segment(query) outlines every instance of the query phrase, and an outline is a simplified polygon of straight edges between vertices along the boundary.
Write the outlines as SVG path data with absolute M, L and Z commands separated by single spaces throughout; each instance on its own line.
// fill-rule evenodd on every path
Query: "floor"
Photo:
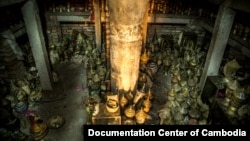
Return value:
M 83 141 L 83 126 L 86 122 L 87 118 L 85 110 L 84 102 L 88 96 L 87 82 L 86 77 L 86 70 L 84 64 L 72 62 L 68 61 L 58 65 L 55 70 L 59 77 L 59 81 L 55 85 L 53 91 L 43 91 L 43 96 L 41 100 L 36 103 L 38 108 L 36 112 L 40 116 L 43 121 L 48 122 L 49 119 L 54 116 L 60 116 L 65 119 L 65 123 L 62 127 L 58 128 L 49 128 L 48 134 L 44 137 L 42 141 Z M 160 71 L 155 74 L 152 86 L 152 90 L 154 98 L 152 108 L 149 113 L 149 118 L 145 124 L 153 125 L 158 124 L 160 121 L 157 110 L 158 111 L 163 107 L 167 99 L 166 94 L 167 96 L 168 80 L 167 82 L 168 76 Z M 29 124 L 27 124 L 26 128 L 22 128 L 22 132 L 29 134 Z
M 88 94 L 88 89 L 86 89 L 86 72 L 83 64 L 79 64 L 72 62 L 66 62 L 57 66 L 55 70 L 59 77 L 59 81 L 55 85 L 53 91 L 43 91 L 43 96 L 41 100 L 36 103 L 38 107 L 37 112 L 39 116 L 44 122 L 48 123 L 49 119 L 54 116 L 59 116 L 64 118 L 65 122 L 60 128 L 49 128 L 48 134 L 43 138 L 43 141 L 83 141 L 83 126 L 86 121 L 86 117 L 84 104 L 84 100 Z M 28 134 L 29 134 L 29 126 L 22 130 Z

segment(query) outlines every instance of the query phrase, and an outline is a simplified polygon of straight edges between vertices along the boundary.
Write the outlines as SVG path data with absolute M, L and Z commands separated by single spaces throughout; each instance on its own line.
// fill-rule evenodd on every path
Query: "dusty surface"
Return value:
M 61 116 L 66 120 L 65 124 L 61 127 L 57 129 L 50 129 L 47 135 L 45 136 L 44 141 L 78 141 L 83 140 L 83 126 L 86 122 L 86 115 L 84 101 L 88 95 L 88 91 L 86 81 L 86 71 L 83 64 L 76 64 L 72 62 L 66 62 L 61 64 L 57 66 L 57 71 L 60 77 L 60 81 L 56 83 L 53 91 L 47 91 L 43 92 L 43 97 L 38 103 L 38 113 L 44 122 L 48 122 L 49 118 L 57 115 Z M 158 115 L 158 111 L 163 107 L 167 99 L 166 95 L 168 86 L 167 81 L 168 77 L 159 69 L 157 73 L 154 74 L 153 79 L 152 91 L 154 98 L 152 101 L 153 105 L 151 109 L 148 114 L 149 114 L 150 119 L 147 120 L 145 124 L 148 125 L 154 125 L 159 124 L 160 120 Z M 23 131 L 28 133 L 29 125 L 28 123 L 26 127 Z
M 43 92 L 43 96 L 39 103 L 38 101 L 39 107 L 38 112 L 42 119 L 46 122 L 53 116 L 60 116 L 64 118 L 65 122 L 63 126 L 57 129 L 50 128 L 48 134 L 45 136 L 44 141 L 82 141 L 83 139 L 83 125 L 86 121 L 86 117 L 85 110 L 83 102 L 83 98 L 87 95 L 88 91 L 86 88 L 86 79 L 85 74 L 86 76 L 85 70 L 83 64 L 76 64 L 72 62 L 66 62 L 58 65 L 57 70 L 60 80 L 56 83 L 53 91 L 47 91 Z
M 152 90 L 154 98 L 152 101 L 153 105 L 151 111 L 150 109 L 149 115 L 150 115 L 152 119 L 146 120 L 148 121 L 144 124 L 149 124 L 149 125 L 153 124 L 154 125 L 158 125 L 160 122 L 160 117 L 159 119 L 158 111 L 162 109 L 164 105 L 167 101 L 167 92 L 169 85 L 168 81 L 167 80 L 169 79 L 167 75 L 165 74 L 164 73 L 160 67 L 157 72 L 153 75 L 153 81 Z

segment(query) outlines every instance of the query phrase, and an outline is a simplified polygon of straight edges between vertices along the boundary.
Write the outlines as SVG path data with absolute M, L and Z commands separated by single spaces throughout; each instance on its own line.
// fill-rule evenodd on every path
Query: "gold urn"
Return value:
M 123 109 L 128 103 L 128 99 L 126 98 L 124 94 L 121 94 L 120 101 L 119 103 L 121 108 Z
M 143 111 L 147 113 L 149 112 L 152 106 L 152 102 L 151 101 L 148 96 L 143 102 Z
M 136 93 L 133 99 L 133 104 L 137 104 L 143 97 L 145 97 L 146 94 L 145 91 L 146 84 L 144 82 L 143 85 L 141 89 L 136 91 Z
M 147 114 L 144 112 L 143 108 L 142 108 L 138 110 L 135 115 L 136 123 L 139 124 L 144 124 L 147 118 Z
M 109 113 L 114 113 L 118 111 L 119 109 L 119 99 L 118 94 L 108 93 L 107 96 L 106 108 Z
M 129 105 L 124 111 L 125 116 L 128 118 L 133 118 L 135 116 L 135 112 L 134 105 Z
M 147 53 L 147 52 L 146 48 L 140 58 L 141 63 L 146 65 L 148 62 L 150 58 L 149 57 Z

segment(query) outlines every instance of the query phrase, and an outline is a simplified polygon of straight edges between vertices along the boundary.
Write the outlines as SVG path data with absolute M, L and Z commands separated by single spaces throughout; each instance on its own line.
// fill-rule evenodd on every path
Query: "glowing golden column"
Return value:
M 143 27 L 143 21 L 145 18 L 146 12 L 148 12 L 149 0 L 108 0 L 109 13 L 110 33 L 110 52 L 111 74 L 111 90 L 114 91 L 118 88 L 125 91 L 131 91 L 135 90 L 138 78 L 139 70 L 140 57 L 141 53 L 143 38 L 142 34 L 145 29 Z

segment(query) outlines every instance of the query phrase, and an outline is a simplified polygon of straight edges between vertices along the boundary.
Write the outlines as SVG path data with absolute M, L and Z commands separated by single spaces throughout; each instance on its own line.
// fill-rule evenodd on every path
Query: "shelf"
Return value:
M 25 71 L 24 65 L 22 61 L 17 58 L 22 57 L 20 56 L 18 57 L 18 56 L 14 51 L 13 47 L 17 48 L 18 46 L 14 45 L 16 44 L 14 40 L 14 38 L 17 38 L 27 33 L 23 22 L 12 27 L 4 33 L 6 37 L 6 39 L 3 39 L 1 44 L 2 44 L 0 51 L 0 58 L 1 56 L 0 63 L 0 78 L 19 78 L 24 77 Z
M 148 23 L 162 23 L 167 24 L 165 23 L 174 24 L 187 24 L 191 22 L 193 20 L 198 18 L 195 16 L 176 15 L 175 15 L 157 14 L 152 15 L 148 16 Z M 93 22 L 95 21 L 91 19 L 91 13 L 87 12 L 49 12 L 46 14 L 53 15 L 57 16 L 57 20 L 60 22 L 80 22 L 89 21 Z M 106 21 L 101 21 L 104 22 Z M 156 15 L 156 19 L 155 17 Z
M 250 43 L 241 39 L 238 37 L 231 34 L 228 40 L 228 45 L 232 46 L 233 47 L 240 47 L 243 54 L 250 57 Z M 199 20 L 199 24 L 205 29 L 211 33 L 213 33 L 213 27 L 211 23 L 203 21 L 204 20 Z
M 87 22 L 93 21 L 93 19 L 92 21 L 88 15 L 88 17 L 84 16 L 78 16 L 70 15 L 72 16 L 68 15 L 58 15 L 57 18 L 58 21 L 61 22 L 82 22 L 89 21 Z
M 25 26 L 24 23 L 21 23 L 15 26 L 10 29 L 13 34 L 15 38 L 17 38 L 25 34 L 26 32 Z
M 198 18 L 193 16 L 178 15 L 174 15 L 158 14 L 152 14 L 154 15 L 150 15 L 148 18 L 148 23 L 157 23 L 172 24 L 187 24 L 191 22 L 193 22 L 191 21 Z
M 74 15 L 77 16 L 89 16 L 92 14 L 89 12 L 47 12 L 48 15 L 55 15 L 68 16 Z
M 236 111 L 235 115 L 230 115 L 228 109 L 228 107 L 225 107 L 223 104 L 224 98 L 217 98 L 216 96 L 214 101 L 216 105 L 217 106 L 213 107 L 213 108 L 217 107 L 215 108 L 220 108 L 221 111 L 224 118 L 222 118 L 222 121 L 224 121 L 224 120 L 228 122 L 230 122 L 226 124 L 236 125 L 240 124 L 240 120 L 237 118 L 237 114 L 238 114 Z M 213 109 L 211 110 L 215 110 L 217 109 Z
M 49 12 L 46 14 L 53 15 L 57 16 L 57 21 L 62 22 L 85 22 L 85 21 L 89 22 L 93 22 L 93 20 L 91 20 L 91 13 L 87 12 Z
M 211 33 L 213 33 L 213 24 L 210 22 L 204 20 L 200 20 L 198 21 L 201 26 L 205 29 Z
M 239 37 L 231 34 L 230 37 L 230 39 L 235 41 L 240 45 L 238 46 L 243 46 L 248 48 L 249 50 L 250 48 L 250 43 L 247 41 L 243 40 Z
M 248 57 L 250 57 L 250 46 L 249 45 L 247 46 L 241 44 L 241 41 L 237 41 L 231 38 L 231 35 L 228 41 L 228 44 L 236 49 L 240 50 L 242 53 L 244 55 Z

